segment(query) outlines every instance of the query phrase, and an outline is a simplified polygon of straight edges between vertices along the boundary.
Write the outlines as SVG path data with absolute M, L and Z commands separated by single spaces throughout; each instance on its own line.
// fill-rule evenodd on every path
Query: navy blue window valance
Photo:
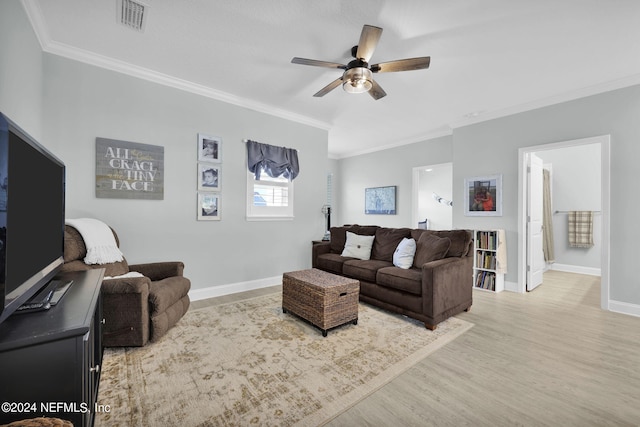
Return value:
M 247 140 L 248 166 L 248 170 L 255 174 L 256 180 L 259 180 L 262 169 L 271 177 L 276 178 L 282 176 L 290 180 L 295 179 L 299 173 L 299 166 L 297 150 L 289 148 L 275 146 Z

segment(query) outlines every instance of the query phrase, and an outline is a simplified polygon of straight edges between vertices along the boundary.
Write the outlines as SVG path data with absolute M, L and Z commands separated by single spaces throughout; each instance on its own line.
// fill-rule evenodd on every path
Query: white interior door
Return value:
M 543 171 L 543 161 L 533 153 L 528 153 L 528 162 L 527 185 L 528 189 L 527 208 L 527 291 L 530 291 L 542 283 L 545 264 L 543 250 Z

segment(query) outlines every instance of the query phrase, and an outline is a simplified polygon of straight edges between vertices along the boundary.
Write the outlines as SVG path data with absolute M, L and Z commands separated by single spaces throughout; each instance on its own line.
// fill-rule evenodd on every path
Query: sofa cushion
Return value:
M 431 230 L 413 229 L 411 232 L 411 236 L 418 242 L 420 237 L 425 234 L 432 234 L 441 237 L 445 237 L 450 239 L 451 245 L 445 257 L 460 257 L 467 256 L 470 250 L 472 237 L 472 233 L 468 230 L 461 229 L 459 230 Z
M 413 265 L 414 258 L 416 250 L 416 243 L 414 239 L 410 238 L 403 238 L 401 242 L 398 245 L 393 255 L 393 262 L 394 266 L 405 269 L 411 268 Z
M 190 282 L 187 278 L 179 276 L 175 276 L 157 281 L 152 281 L 149 290 L 149 305 L 151 318 L 158 313 L 161 313 L 188 294 L 190 287 Z
M 318 256 L 316 260 L 316 267 L 322 270 L 327 271 L 338 274 L 342 274 L 343 266 L 344 261 L 353 260 L 356 258 L 344 257 L 338 254 L 332 253 L 326 253 Z
M 392 266 L 391 262 L 376 260 L 355 260 L 345 261 L 343 265 L 343 274 L 352 278 L 375 283 L 377 271 L 381 268 Z
M 438 237 L 445 237 L 451 239 L 451 245 L 447 253 L 446 257 L 461 257 L 466 256 L 469 251 L 471 239 L 472 239 L 472 233 L 467 230 L 440 230 L 435 232 Z
M 385 261 L 392 262 L 394 253 L 398 245 L 402 240 L 404 238 L 410 237 L 411 233 L 411 229 L 407 228 L 381 228 L 376 229 L 374 243 L 371 255 L 371 259 L 381 260 Z
M 79 232 L 74 228 L 65 224 L 64 237 L 64 261 L 65 263 L 77 260 L 82 260 L 86 255 L 86 247 L 83 239 Z
M 343 251 L 346 240 L 346 231 L 349 227 L 330 227 L 330 247 L 331 252 L 339 254 Z
M 417 295 L 421 295 L 422 291 L 422 270 L 417 268 L 404 269 L 397 267 L 386 267 L 378 270 L 377 274 L 376 283 L 382 286 L 395 289 Z
M 347 257 L 352 257 L 364 260 L 370 259 L 373 243 L 376 236 L 370 236 L 360 235 L 347 231 L 346 234 L 346 242 L 341 255 Z
M 423 264 L 436 260 L 444 258 L 449 250 L 452 241 L 446 237 L 439 237 L 432 233 L 423 233 L 417 241 L 416 253 L 414 259 L 414 267 L 421 268 Z
M 370 236 L 375 235 L 376 230 L 380 227 L 376 226 L 371 226 L 349 225 L 351 226 L 333 227 L 329 230 L 331 235 L 330 242 L 331 252 L 334 253 L 341 254 L 344 249 L 346 241 L 346 230 L 356 234 L 361 235 L 365 235 Z

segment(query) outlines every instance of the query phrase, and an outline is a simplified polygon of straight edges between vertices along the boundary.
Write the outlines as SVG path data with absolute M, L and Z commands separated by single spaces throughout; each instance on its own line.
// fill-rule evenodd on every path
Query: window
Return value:
M 260 179 L 256 180 L 254 173 L 248 171 L 247 180 L 247 219 L 254 220 L 293 219 L 293 182 L 282 176 L 275 178 L 270 177 L 261 167 Z
M 250 140 L 246 140 L 247 148 L 247 220 L 254 220 L 293 219 L 293 181 L 299 173 L 299 166 L 297 150 L 291 148 L 279 147 Z

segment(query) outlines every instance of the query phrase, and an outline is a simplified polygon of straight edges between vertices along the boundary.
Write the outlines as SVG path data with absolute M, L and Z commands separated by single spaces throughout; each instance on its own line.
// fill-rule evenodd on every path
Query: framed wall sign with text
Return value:
M 134 199 L 162 200 L 164 195 L 164 147 L 139 143 L 101 138 L 96 138 L 96 197 L 101 198 Z

